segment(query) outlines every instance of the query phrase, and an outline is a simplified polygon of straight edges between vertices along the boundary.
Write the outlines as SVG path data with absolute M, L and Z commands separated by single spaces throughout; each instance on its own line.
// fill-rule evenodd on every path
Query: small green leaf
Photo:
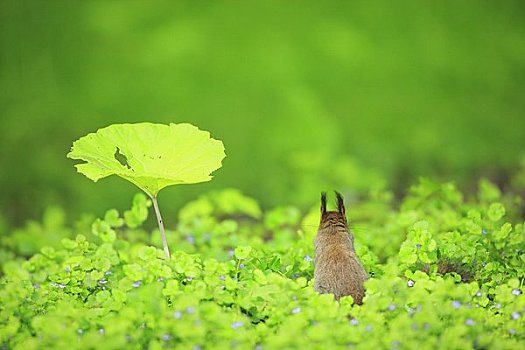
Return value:
M 113 230 L 108 222 L 104 220 L 97 219 L 93 222 L 92 227 L 92 233 L 96 236 L 97 236 L 104 242 L 114 242 L 116 238 L 116 232 Z
M 147 197 L 142 193 L 138 193 L 133 197 L 132 208 L 124 212 L 124 220 L 126 224 L 129 228 L 135 228 L 141 225 L 147 220 L 148 216 L 148 209 L 152 204 L 151 200 L 147 199 Z
M 501 192 L 497 186 L 489 181 L 488 179 L 481 179 L 479 182 L 479 197 L 481 201 L 485 201 L 486 202 L 499 200 L 501 196 Z
M 246 259 L 249 255 L 252 250 L 252 247 L 250 246 L 240 246 L 236 248 L 235 249 L 235 256 L 239 259 Z
M 509 223 L 505 223 L 494 235 L 495 239 L 499 241 L 502 241 L 506 239 L 511 231 L 512 231 L 512 225 Z
M 261 270 L 257 269 L 253 271 L 254 279 L 256 282 L 262 285 L 268 284 L 267 283 L 267 279 L 263 272 Z
M 401 263 L 408 264 L 412 264 L 416 262 L 417 260 L 417 255 L 415 245 L 413 242 L 409 241 L 405 241 L 401 246 L 399 254 L 399 258 Z
M 124 220 L 119 217 L 119 212 L 115 209 L 109 209 L 105 214 L 104 221 L 108 223 L 111 227 L 120 227 L 124 224 Z
M 66 249 L 71 250 L 75 249 L 78 247 L 78 243 L 77 242 L 72 240 L 68 238 L 63 238 L 61 241 L 62 244 Z
M 144 277 L 144 272 L 142 267 L 138 264 L 128 264 L 130 265 L 125 265 L 123 266 L 123 270 L 126 276 L 135 281 L 140 280 Z
M 505 210 L 504 206 L 500 203 L 494 203 L 490 205 L 490 206 L 487 213 L 488 216 L 491 221 L 497 221 L 501 219 L 505 214 Z
M 508 285 L 512 288 L 519 288 L 520 284 L 519 280 L 517 278 L 513 278 L 508 281 Z
M 141 247 L 138 253 L 139 258 L 145 261 L 153 261 L 156 259 L 157 255 L 157 250 L 155 247 L 147 246 L 143 246 L 145 247 Z

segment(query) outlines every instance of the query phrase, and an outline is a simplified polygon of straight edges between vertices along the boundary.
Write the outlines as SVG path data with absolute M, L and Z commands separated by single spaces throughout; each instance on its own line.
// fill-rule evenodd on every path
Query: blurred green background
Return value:
M 280 204 L 310 205 L 318 201 L 318 192 L 336 187 L 350 195 L 385 186 L 401 193 L 420 175 L 455 181 L 467 189 L 481 176 L 488 176 L 503 184 L 525 150 L 525 6 L 523 1 L 488 2 L 466 1 L 426 2 L 203 1 L 174 2 L 142 1 L 0 1 L 0 214 L 13 226 L 40 216 L 47 205 L 55 204 L 67 207 L 70 220 L 85 211 L 100 215 L 108 208 L 127 208 L 136 187 L 114 176 L 96 184 L 76 172 L 71 161 L 65 157 L 74 139 L 113 123 L 146 121 L 157 122 L 191 122 L 225 143 L 227 158 L 211 183 L 166 189 L 159 197 L 169 223 L 182 203 L 212 188 L 236 187 L 259 200 L 265 206 Z

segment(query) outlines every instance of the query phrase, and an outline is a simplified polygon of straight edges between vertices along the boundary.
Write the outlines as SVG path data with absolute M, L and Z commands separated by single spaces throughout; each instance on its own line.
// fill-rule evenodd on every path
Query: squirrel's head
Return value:
M 322 192 L 321 197 L 321 205 L 320 209 L 321 215 L 320 225 L 320 229 L 332 227 L 339 227 L 344 228 L 348 230 L 347 219 L 346 219 L 344 202 L 342 196 L 339 192 L 335 191 L 336 197 L 337 211 L 327 211 L 326 192 Z

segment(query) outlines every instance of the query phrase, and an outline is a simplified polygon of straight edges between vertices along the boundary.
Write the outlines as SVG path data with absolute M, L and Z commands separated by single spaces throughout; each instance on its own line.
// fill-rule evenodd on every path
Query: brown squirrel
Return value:
M 328 293 L 334 294 L 335 299 L 338 300 L 342 297 L 348 295 L 352 296 L 356 304 L 362 304 L 362 300 L 365 294 L 365 290 L 363 285 L 368 276 L 356 254 L 354 246 L 354 235 L 350 232 L 345 214 L 345 208 L 343 199 L 340 193 L 336 192 L 337 202 L 337 211 L 326 211 L 326 192 L 321 193 L 321 217 L 319 229 L 315 241 L 315 256 L 314 287 L 316 291 L 323 294 Z

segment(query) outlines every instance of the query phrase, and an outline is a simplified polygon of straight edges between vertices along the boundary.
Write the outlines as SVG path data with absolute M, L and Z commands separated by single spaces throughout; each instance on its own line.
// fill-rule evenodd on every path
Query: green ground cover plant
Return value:
M 176 227 L 168 227 L 168 242 L 174 249 L 170 260 L 164 259 L 160 231 L 143 228 L 152 201 L 142 193 L 134 197 L 131 208 L 123 213 L 111 208 L 102 218 L 83 217 L 72 227 L 65 227 L 60 208 L 51 210 L 41 223 L 34 223 L 8 236 L 2 236 L 0 255 L 2 266 L 0 290 L 0 344 L 7 349 L 75 348 L 186 349 L 378 348 L 395 349 L 518 349 L 525 339 L 524 256 L 525 233 L 520 196 L 513 192 L 502 194 L 498 188 L 486 180 L 481 181 L 476 195 L 467 198 L 450 183 L 442 184 L 423 179 L 397 204 L 388 191 L 378 191 L 349 203 L 347 213 L 356 237 L 357 252 L 371 277 L 366 284 L 367 294 L 361 307 L 353 304 L 350 296 L 336 303 L 330 295 L 319 295 L 313 291 L 313 239 L 319 219 L 318 207 L 305 212 L 290 206 L 263 211 L 255 200 L 234 189 L 211 192 L 188 203 L 179 211 Z M 54 238 L 39 242 L 40 247 L 28 246 L 26 240 L 36 232 Z M 440 267 L 445 263 L 453 267 L 444 272 Z

